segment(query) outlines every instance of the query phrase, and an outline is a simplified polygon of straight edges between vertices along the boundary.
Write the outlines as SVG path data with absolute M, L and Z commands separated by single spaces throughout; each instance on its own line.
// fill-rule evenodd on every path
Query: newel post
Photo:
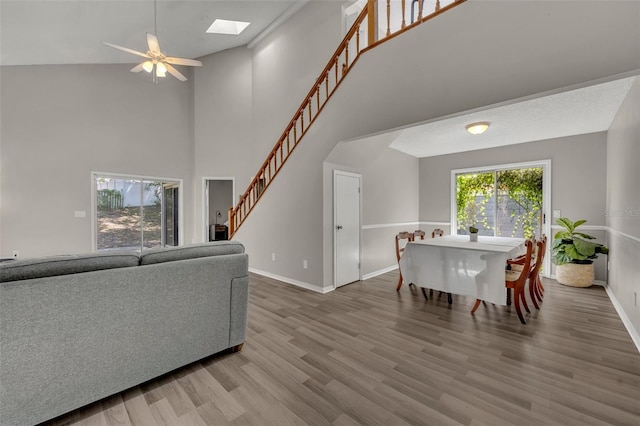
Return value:
M 235 231 L 235 219 L 234 210 L 233 206 L 229 208 L 228 215 L 228 220 L 229 226 L 228 233 L 229 237 L 231 237 Z
M 378 37 L 377 31 L 378 31 L 377 3 L 377 0 L 368 0 L 367 9 L 367 17 L 368 39 L 368 46 L 372 45 L 377 41 Z

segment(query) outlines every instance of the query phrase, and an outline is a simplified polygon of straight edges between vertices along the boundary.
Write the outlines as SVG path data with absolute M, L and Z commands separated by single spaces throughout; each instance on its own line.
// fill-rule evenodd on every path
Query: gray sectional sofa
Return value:
M 226 241 L 146 251 L 141 254 L 134 252 L 117 252 L 0 262 L 0 426 L 37 424 L 134 386 L 223 350 L 239 350 L 245 339 L 248 295 L 248 258 L 241 243 Z

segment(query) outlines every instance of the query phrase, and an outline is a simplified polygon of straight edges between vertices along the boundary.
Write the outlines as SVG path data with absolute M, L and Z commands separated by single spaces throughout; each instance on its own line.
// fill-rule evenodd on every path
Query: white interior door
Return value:
M 360 264 L 361 260 L 360 249 L 361 211 L 360 207 L 361 203 L 360 189 L 361 185 L 361 175 L 334 170 L 334 228 L 335 258 L 334 262 L 335 274 L 335 287 L 337 287 L 360 280 Z

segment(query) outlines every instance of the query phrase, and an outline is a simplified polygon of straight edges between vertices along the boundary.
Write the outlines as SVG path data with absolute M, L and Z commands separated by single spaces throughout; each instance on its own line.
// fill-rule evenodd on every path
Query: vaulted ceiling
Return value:
M 101 43 L 105 41 L 146 52 L 146 32 L 155 33 L 154 1 L 148 0 L 0 0 L 0 65 L 84 64 L 133 63 L 138 59 L 133 55 L 112 49 Z M 162 49 L 167 55 L 189 58 L 196 58 L 220 51 L 248 44 L 274 25 L 287 18 L 306 4 L 309 0 L 156 0 L 157 31 Z M 251 22 L 246 30 L 238 36 L 205 33 L 215 18 Z

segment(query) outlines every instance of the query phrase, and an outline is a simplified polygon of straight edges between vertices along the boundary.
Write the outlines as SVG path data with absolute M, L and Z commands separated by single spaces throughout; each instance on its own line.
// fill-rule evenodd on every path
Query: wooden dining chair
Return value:
M 541 239 L 536 243 L 536 247 L 533 254 L 532 264 L 533 264 L 528 280 L 529 286 L 529 292 L 530 298 L 536 309 L 539 309 L 539 305 L 542 301 L 544 288 L 541 281 L 540 274 L 545 256 L 547 243 L 547 237 L 543 234 Z M 523 269 L 524 255 L 512 260 L 508 260 L 507 263 L 512 270 L 520 271 Z M 523 305 L 526 311 L 530 312 L 525 298 L 523 301 Z
M 420 230 L 418 229 L 413 232 L 414 237 L 413 240 L 414 241 L 420 240 L 424 240 L 426 235 L 425 231 Z M 425 288 L 424 287 L 420 287 L 422 293 L 426 300 L 428 300 L 428 296 Z
M 535 241 L 534 239 L 530 239 L 525 242 L 526 250 L 524 257 L 524 261 L 522 265 L 522 270 L 518 271 L 513 269 L 505 271 L 505 287 L 508 289 L 513 289 L 514 296 L 513 297 L 516 310 L 519 319 L 522 324 L 526 324 L 520 304 L 527 301 L 524 298 L 524 286 L 532 271 L 533 248 Z M 473 315 L 482 301 L 481 299 L 477 299 L 471 311 Z
M 399 291 L 403 283 L 403 279 L 400 267 L 400 261 L 401 257 L 404 252 L 406 245 L 406 243 L 410 242 L 414 240 L 414 234 L 410 232 L 401 232 L 395 235 L 395 250 L 399 268 L 398 267 L 399 273 L 399 278 L 397 286 L 396 291 Z M 404 244 L 400 243 L 404 240 L 406 240 Z
M 444 231 L 441 229 L 437 228 L 432 231 L 431 237 L 432 235 L 432 238 L 441 237 L 444 235 Z M 452 303 L 452 295 L 451 293 L 447 293 L 447 300 L 449 305 L 453 304 Z M 428 299 L 425 289 L 423 287 L 423 291 L 424 297 Z M 430 289 L 430 294 L 433 294 L 433 290 Z M 440 291 L 440 295 L 444 292 Z M 423 232 L 424 235 L 424 231 L 419 231 Z

